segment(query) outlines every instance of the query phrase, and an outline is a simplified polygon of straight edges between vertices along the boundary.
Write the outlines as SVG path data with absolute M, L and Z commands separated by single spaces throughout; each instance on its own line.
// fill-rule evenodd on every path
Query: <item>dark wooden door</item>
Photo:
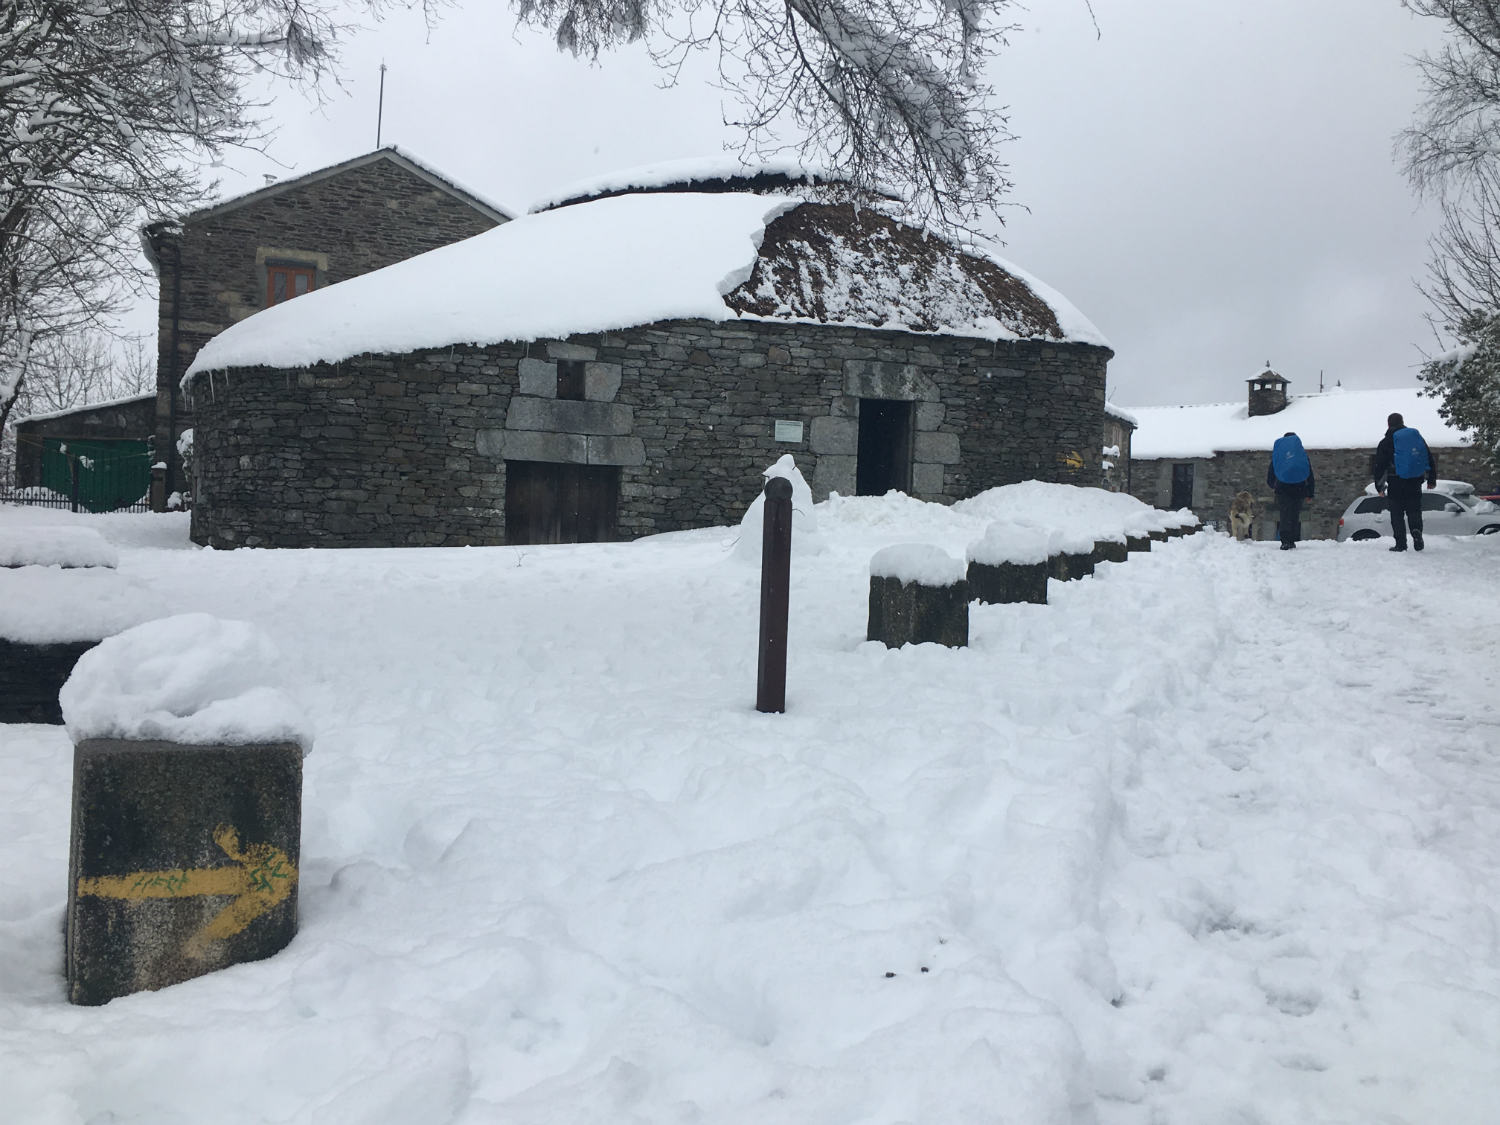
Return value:
M 569 543 L 611 541 L 617 536 L 619 467 L 520 461 L 507 461 L 505 536 L 507 544 Z
M 856 494 L 861 495 L 882 495 L 893 489 L 908 493 L 911 482 L 913 417 L 912 403 L 898 400 L 861 399 L 859 409 L 858 452 L 856 470 Z
M 1194 464 L 1173 464 L 1172 471 L 1170 510 L 1192 507 L 1194 481 Z

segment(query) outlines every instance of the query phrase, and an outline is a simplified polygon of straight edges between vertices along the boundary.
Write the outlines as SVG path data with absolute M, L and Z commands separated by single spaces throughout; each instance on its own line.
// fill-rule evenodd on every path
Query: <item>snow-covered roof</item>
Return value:
M 1107 415 L 1128 423 L 1133 426 L 1138 425 L 1139 421 L 1135 412 L 1118 406 L 1107 400 L 1104 408 Z
M 154 391 L 98 402 L 87 403 L 54 411 L 35 413 L 11 420 L 11 426 L 18 426 L 27 423 L 55 420 L 77 414 L 82 414 L 136 403 L 156 397 Z
M 227 329 L 201 349 L 183 380 L 205 371 L 247 366 L 302 367 L 368 353 L 403 353 L 429 347 L 555 338 L 681 319 L 723 321 L 737 318 L 818 322 L 1001 340 L 1028 338 L 1109 346 L 1097 330 L 1063 297 L 1010 264 L 976 248 L 962 254 L 949 243 L 870 211 L 745 192 L 625 194 L 523 217 L 481 234 L 268 308 Z M 798 245 L 815 242 L 818 256 L 812 274 L 798 269 Z
M 1338 390 L 1291 397 L 1284 411 L 1249 418 L 1246 402 L 1177 406 L 1131 408 L 1138 424 L 1131 441 L 1131 455 L 1134 460 L 1210 457 L 1216 452 L 1269 450 L 1276 439 L 1289 431 L 1296 432 L 1307 449 L 1374 449 L 1385 432 L 1387 415 L 1400 412 L 1407 424 L 1418 429 L 1431 446 L 1456 447 L 1472 444 L 1468 435 L 1447 425 L 1438 414 L 1438 400 L 1422 395 L 1416 387 L 1359 391 Z
M 402 147 L 390 145 L 290 179 L 277 181 L 260 188 L 226 197 L 206 207 L 183 216 L 180 221 L 198 220 L 221 211 L 236 208 L 263 197 L 273 196 L 290 188 L 303 186 L 382 159 L 395 161 L 423 179 L 459 197 L 502 223 L 514 217 L 513 211 L 460 183 Z
M 790 158 L 760 161 L 750 165 L 730 153 L 657 162 L 610 172 L 574 181 L 533 202 L 528 213 L 537 213 L 560 206 L 633 191 L 657 191 L 674 187 L 684 190 L 694 190 L 689 185 L 730 185 L 737 182 L 760 183 L 775 179 L 791 184 L 829 183 L 840 182 L 843 177 L 820 164 Z
M 433 167 L 404 148 L 392 145 L 286 180 L 279 180 L 256 189 L 227 196 L 205 207 L 181 216 L 154 220 L 141 227 L 140 239 L 143 250 L 153 269 L 160 271 L 153 239 L 157 232 L 178 232 L 183 222 L 196 221 L 304 186 L 379 160 L 390 160 L 404 167 L 414 175 L 455 196 L 501 225 L 515 217 L 515 211 L 488 198 Z

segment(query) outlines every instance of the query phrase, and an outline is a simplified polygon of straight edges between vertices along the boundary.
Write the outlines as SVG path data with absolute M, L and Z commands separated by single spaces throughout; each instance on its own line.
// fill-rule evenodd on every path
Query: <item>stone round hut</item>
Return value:
M 492 231 L 259 312 L 206 344 L 183 380 L 195 407 L 193 540 L 218 547 L 472 545 L 607 540 L 736 521 L 761 484 L 762 469 L 790 452 L 820 500 L 830 494 L 882 494 L 891 488 L 942 503 L 1025 479 L 1097 485 L 1109 346 L 1063 297 L 978 245 L 963 247 L 902 220 L 888 199 L 863 198 L 795 169 L 737 171 L 666 166 L 588 185 Z

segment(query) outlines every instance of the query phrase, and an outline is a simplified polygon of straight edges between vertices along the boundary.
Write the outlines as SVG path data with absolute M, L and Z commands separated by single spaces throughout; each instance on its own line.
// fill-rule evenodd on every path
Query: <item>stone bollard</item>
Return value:
M 248 624 L 191 614 L 147 623 L 105 640 L 81 658 L 61 694 L 62 710 L 75 746 L 65 958 L 69 1000 L 77 1004 L 101 1004 L 121 995 L 178 983 L 233 964 L 267 958 L 288 944 L 296 932 L 303 752 L 310 743 L 294 705 L 273 685 L 280 657 L 261 633 Z
M 117 550 L 93 529 L 75 525 L 25 525 L 19 528 L 0 528 L 0 723 L 60 724 L 63 719 L 57 696 L 81 655 L 97 643 L 100 637 L 119 628 L 121 593 L 115 573 Z M 30 607 L 50 603 L 61 607 L 49 617 L 37 618 Z M 102 605 L 110 608 L 102 614 L 92 611 Z
M 1126 546 L 1128 553 L 1148 552 L 1151 547 L 1151 539 L 1148 533 L 1138 535 L 1127 535 Z
M 1093 550 L 1088 551 L 1060 552 L 1052 555 L 1048 561 L 1048 577 L 1061 581 L 1077 580 L 1092 574 L 1094 570 Z
M 1153 529 L 1148 533 L 1149 539 L 1153 542 L 1165 542 L 1169 537 L 1168 530 L 1164 529 Z
M 871 569 L 867 639 L 884 643 L 889 648 L 932 642 L 952 647 L 966 647 L 968 640 L 968 592 L 964 564 L 933 545 L 905 544 L 882 549 L 872 558 Z
M 287 945 L 296 933 L 303 750 L 295 743 L 219 746 L 104 738 L 83 740 L 75 747 L 66 944 L 68 996 L 74 1004 L 97 1005 L 132 992 L 162 988 L 236 963 L 267 958 Z
M 1095 541 L 1092 556 L 1094 566 L 1104 562 L 1126 562 L 1128 558 L 1128 549 L 1125 540 L 1100 539 Z
M 0 638 L 0 723 L 60 724 L 63 720 L 58 695 L 80 657 L 96 644 L 97 640 L 47 643 L 36 643 Z
M 1049 534 L 1033 526 L 1001 521 L 990 524 L 983 538 L 968 545 L 966 577 L 970 599 L 990 604 L 1009 604 L 1020 603 L 1047 604 L 1047 594 Z

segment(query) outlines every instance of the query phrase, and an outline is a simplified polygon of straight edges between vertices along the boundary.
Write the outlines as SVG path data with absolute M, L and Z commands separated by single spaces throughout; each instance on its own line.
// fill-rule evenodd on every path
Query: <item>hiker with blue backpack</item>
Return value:
M 1267 487 L 1274 489 L 1278 505 L 1281 551 L 1294 549 L 1301 536 L 1301 512 L 1304 504 L 1312 500 L 1314 495 L 1314 474 L 1307 454 L 1296 432 L 1288 432 L 1274 443 L 1266 478 Z
M 1424 549 L 1421 495 L 1421 484 L 1425 476 L 1428 490 L 1436 487 L 1437 469 L 1435 459 L 1419 431 L 1406 425 L 1401 414 L 1393 413 L 1388 416 L 1388 429 L 1372 460 L 1372 476 L 1377 492 L 1387 498 L 1395 544 L 1390 550 L 1398 552 L 1407 550 L 1407 524 L 1410 528 L 1412 545 L 1418 552 Z

